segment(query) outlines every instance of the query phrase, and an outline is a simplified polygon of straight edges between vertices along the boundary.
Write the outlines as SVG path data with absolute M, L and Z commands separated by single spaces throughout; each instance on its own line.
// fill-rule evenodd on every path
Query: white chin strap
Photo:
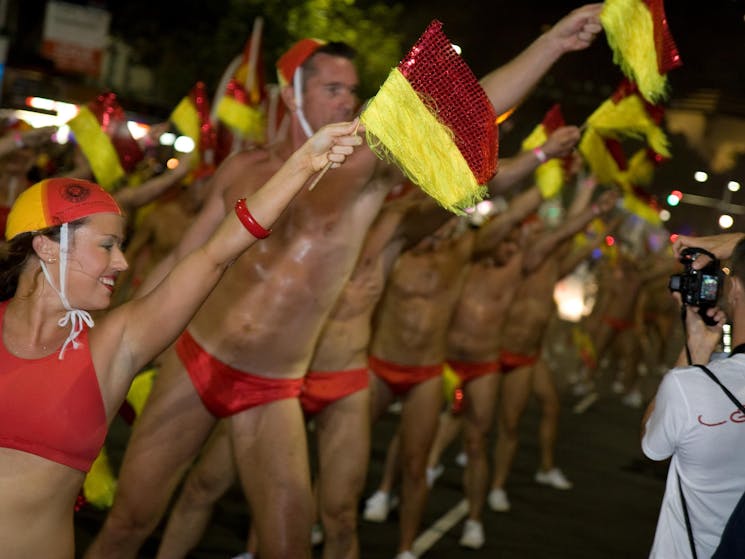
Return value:
M 68 224 L 64 223 L 61 227 L 60 238 L 60 290 L 55 285 L 43 259 L 40 261 L 43 273 L 49 284 L 58 295 L 66 311 L 65 316 L 58 321 L 58 325 L 64 328 L 69 324 L 71 328 L 70 333 L 60 349 L 58 359 L 62 360 L 66 349 L 69 344 L 72 344 L 73 349 L 77 349 L 80 345 L 76 340 L 77 336 L 82 332 L 84 323 L 91 329 L 94 325 L 94 321 L 87 311 L 72 308 L 67 300 L 66 293 L 67 258 L 69 251 L 69 231 Z
M 301 126 L 308 139 L 315 133 L 306 118 L 303 111 L 302 82 L 302 68 L 298 67 L 294 73 L 293 78 L 293 84 L 294 98 L 296 109 L 296 115 Z

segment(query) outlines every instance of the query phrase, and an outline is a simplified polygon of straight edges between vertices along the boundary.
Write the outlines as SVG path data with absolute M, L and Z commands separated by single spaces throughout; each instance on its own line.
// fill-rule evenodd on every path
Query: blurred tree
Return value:
M 353 0 L 214 0 L 208 3 L 197 0 L 167 0 L 156 2 L 148 0 L 130 0 L 126 2 L 109 2 L 112 15 L 111 33 L 134 48 L 134 61 L 155 71 L 157 95 L 166 106 L 174 106 L 198 80 L 205 81 L 209 91 L 213 92 L 225 68 L 242 49 L 251 32 L 254 19 L 260 16 L 264 18 L 264 55 L 268 82 L 276 82 L 273 63 L 295 40 L 306 36 L 345 41 L 358 50 L 357 65 L 360 73 L 362 98 L 373 95 L 392 67 L 396 65 L 401 55 L 401 35 L 396 31 L 396 23 L 403 11 L 403 5 L 377 1 Z

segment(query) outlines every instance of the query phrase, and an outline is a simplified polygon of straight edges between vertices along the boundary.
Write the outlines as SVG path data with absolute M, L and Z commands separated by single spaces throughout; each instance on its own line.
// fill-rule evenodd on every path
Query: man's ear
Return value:
M 50 263 L 56 262 L 59 256 L 59 244 L 48 237 L 44 235 L 36 235 L 32 240 L 32 246 L 38 257 L 45 262 Z
M 283 101 L 285 105 L 291 112 L 295 112 L 297 108 L 296 106 L 294 94 L 294 89 L 291 85 L 286 85 L 280 89 L 280 94 Z

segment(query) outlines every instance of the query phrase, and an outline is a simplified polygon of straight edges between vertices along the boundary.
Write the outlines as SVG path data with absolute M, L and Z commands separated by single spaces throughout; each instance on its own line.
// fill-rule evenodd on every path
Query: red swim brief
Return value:
M 470 362 L 447 360 L 450 366 L 460 379 L 462 384 L 465 384 L 474 379 L 485 375 L 499 372 L 500 368 L 500 365 L 498 361 L 481 362 Z
M 199 395 L 208 411 L 218 417 L 227 417 L 250 408 L 289 398 L 297 398 L 300 394 L 304 378 L 290 379 L 278 379 L 264 377 L 238 370 L 218 360 L 201 348 L 187 330 L 177 340 L 175 348 L 180 359 L 187 371 Z
M 602 321 L 613 329 L 617 333 L 619 333 L 634 328 L 634 324 L 632 321 L 611 317 L 607 316 L 603 316 Z
M 300 396 L 300 402 L 305 415 L 314 415 L 320 412 L 329 405 L 345 397 L 369 387 L 369 375 L 367 367 L 362 368 L 331 372 L 309 371 L 305 377 Z
M 506 374 L 518 368 L 534 365 L 538 361 L 539 357 L 538 355 L 526 355 L 514 353 L 508 351 L 502 350 L 500 354 L 499 363 L 500 361 L 500 371 L 505 374 Z
M 388 385 L 392 392 L 397 396 L 405 394 L 413 387 L 426 381 L 441 376 L 443 371 L 443 364 L 423 366 L 415 366 L 401 365 L 380 359 L 370 355 L 368 358 L 369 365 L 374 374 Z

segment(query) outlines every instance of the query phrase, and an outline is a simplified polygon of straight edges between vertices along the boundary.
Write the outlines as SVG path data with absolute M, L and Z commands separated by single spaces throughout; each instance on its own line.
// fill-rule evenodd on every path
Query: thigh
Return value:
M 230 417 L 231 442 L 240 480 L 254 511 L 257 513 L 260 527 L 262 518 L 272 521 L 291 522 L 296 513 L 302 516 L 308 512 L 304 508 L 310 505 L 310 480 L 306 434 L 303 415 L 297 399 L 284 399 L 248 409 Z M 282 511 L 286 512 L 287 518 L 282 518 Z
M 401 417 L 401 456 L 407 458 L 414 456 L 428 456 L 437 428 L 439 420 L 439 415 L 443 401 L 442 376 L 438 376 L 417 385 L 411 389 L 404 400 Z
M 187 374 L 173 350 L 168 350 L 155 380 L 151 394 L 141 414 L 135 422 L 126 450 L 119 476 L 117 491 L 117 500 L 120 504 L 129 500 L 144 502 L 158 500 L 164 491 L 171 492 L 204 443 L 216 421 L 203 405 Z
M 465 384 L 464 388 L 465 402 L 465 408 L 464 413 L 467 423 L 480 432 L 485 433 L 490 429 L 493 420 L 499 382 L 499 373 L 494 373 L 481 376 L 472 380 Z
M 189 474 L 189 478 L 196 477 L 201 487 L 210 492 L 216 499 L 227 492 L 235 481 L 237 476 L 230 437 L 228 420 L 221 420 L 213 431 L 199 457 L 198 462 Z
M 558 401 L 558 393 L 551 369 L 545 361 L 541 358 L 533 365 L 533 390 L 536 395 L 541 401 L 546 402 Z
M 318 439 L 320 499 L 322 509 L 328 504 L 333 508 L 333 503 L 348 502 L 357 505 L 357 500 L 364 486 L 370 451 L 370 396 L 369 389 L 364 389 L 333 403 L 316 416 L 316 431 Z
M 526 406 L 532 390 L 532 365 L 516 368 L 508 373 L 502 374 L 500 390 L 500 418 L 508 425 L 514 424 L 518 421 Z
M 370 417 L 372 423 L 376 422 L 383 414 L 394 398 L 393 393 L 387 384 L 371 371 L 369 371 L 369 377 L 370 381 L 369 385 L 370 395 Z

